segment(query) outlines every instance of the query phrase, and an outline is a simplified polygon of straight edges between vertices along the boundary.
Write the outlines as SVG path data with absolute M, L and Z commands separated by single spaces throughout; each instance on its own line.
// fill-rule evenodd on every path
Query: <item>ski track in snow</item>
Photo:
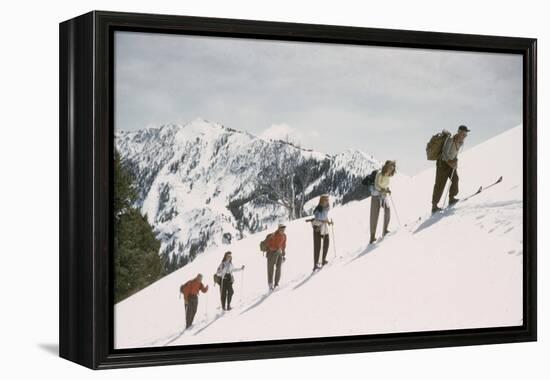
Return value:
M 209 327 L 221 318 L 227 313 L 237 313 L 241 315 L 259 306 L 272 295 L 283 290 L 284 289 L 299 281 L 299 284 L 293 287 L 293 291 L 304 284 L 312 278 L 314 274 L 320 273 L 320 270 L 307 276 L 301 276 L 291 281 L 285 283 L 274 290 L 268 291 L 258 296 L 247 306 L 233 307 L 231 311 L 225 311 L 217 313 L 213 318 L 206 318 L 198 322 L 196 322 L 188 329 L 184 329 L 179 332 L 172 334 L 168 337 L 150 342 L 147 346 L 154 346 L 159 345 L 160 342 L 165 341 L 161 346 L 167 346 L 181 337 L 187 332 L 191 335 L 198 335 Z
M 391 183 L 392 193 L 403 225 L 399 226 L 392 209 L 391 233 L 374 244 L 368 245 L 370 199 L 335 208 L 329 213 L 335 222 L 336 243 L 332 234 L 327 266 L 313 273 L 311 227 L 300 219 L 287 224 L 287 259 L 282 268 L 281 287 L 272 292 L 266 292 L 266 259 L 258 253 L 258 245 L 265 233 L 253 235 L 224 247 L 207 251 L 191 263 L 123 301 L 115 306 L 115 347 L 122 348 L 296 338 L 505 326 L 522 324 L 522 214 L 521 125 L 460 155 L 460 194 L 466 197 L 496 176 L 503 175 L 502 182 L 465 201 L 434 215 L 429 212 L 434 170 L 430 169 L 410 179 L 402 178 Z M 233 310 L 219 312 L 219 288 L 211 286 L 209 293 L 201 294 L 194 325 L 185 331 L 183 300 L 173 296 L 181 284 L 201 271 L 208 285 L 225 249 L 233 250 L 235 266 L 246 264 L 246 271 L 236 273 Z M 485 156 L 502 157 L 486 161 Z M 380 231 L 383 217 L 381 213 L 378 231 Z
M 173 333 L 166 337 L 149 342 L 146 346 L 167 346 L 185 335 L 197 335 L 212 325 L 227 313 L 243 315 L 248 312 L 259 306 L 271 296 L 287 288 L 292 287 L 292 290 L 296 290 L 311 280 L 317 275 L 331 267 L 335 262 L 341 264 L 342 256 L 339 256 L 335 261 L 331 261 L 321 269 L 306 275 L 301 275 L 289 281 L 285 282 L 280 286 L 274 290 L 266 292 L 256 296 L 249 305 L 242 305 L 239 307 L 233 307 L 231 311 L 218 312 L 212 319 L 207 317 L 197 322 L 195 317 L 195 323 L 188 329 L 182 328 L 178 329 L 178 332 Z

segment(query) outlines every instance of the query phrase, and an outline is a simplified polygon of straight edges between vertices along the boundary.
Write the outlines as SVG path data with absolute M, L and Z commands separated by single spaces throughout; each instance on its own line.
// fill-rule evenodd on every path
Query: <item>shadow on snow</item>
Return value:
M 413 231 L 413 234 L 416 234 L 432 226 L 440 221 L 446 217 L 449 216 L 453 215 L 455 211 L 454 210 L 453 208 L 448 208 L 450 209 L 445 209 L 444 211 L 433 214 L 429 217 L 416 228 L 417 229 Z
M 215 318 L 203 327 L 201 328 L 192 335 L 196 336 L 197 335 L 209 327 L 218 320 L 225 314 L 223 313 L 219 313 Z
M 302 280 L 296 285 L 291 290 L 295 290 L 299 288 L 305 284 L 310 280 L 317 274 L 323 271 L 325 271 L 332 266 L 335 262 L 339 262 L 335 257 L 334 260 L 330 262 L 324 266 L 320 269 L 315 271 L 313 271 L 309 274 Z
M 291 289 L 294 290 L 295 290 L 299 288 L 309 281 L 309 280 L 317 274 L 320 270 L 318 270 L 313 272 L 313 271 L 302 280 L 296 285 Z
M 184 334 L 187 329 L 183 329 L 180 333 L 175 336 L 163 344 L 163 346 L 166 346 L 170 344 L 180 338 Z
M 370 244 L 358 254 L 350 260 L 345 264 L 346 266 L 350 264 L 364 256 L 373 251 L 378 247 L 378 245 L 381 241 L 379 243 L 375 244 Z
M 254 303 L 241 312 L 239 315 L 242 315 L 253 309 L 257 307 L 267 299 L 272 293 L 273 292 L 269 292 L 269 293 L 263 295 L 259 297 L 259 299 Z

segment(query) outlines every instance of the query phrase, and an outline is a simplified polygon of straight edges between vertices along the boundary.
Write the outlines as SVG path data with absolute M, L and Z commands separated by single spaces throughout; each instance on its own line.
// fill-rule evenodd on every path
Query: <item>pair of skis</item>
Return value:
M 320 271 L 324 268 L 329 265 L 329 262 L 325 263 L 327 264 L 317 264 L 312 271 L 314 273 L 316 273 Z
M 503 178 L 501 175 L 496 181 L 484 187 L 482 186 L 480 186 L 478 190 L 470 195 L 464 198 L 460 199 L 457 203 L 463 202 L 473 197 L 490 188 L 502 182 Z M 447 208 L 452 207 L 454 204 L 452 205 L 447 205 L 446 209 Z
M 428 218 L 434 215 L 440 214 L 444 213 L 453 207 L 456 203 L 460 203 L 464 202 L 494 186 L 502 182 L 503 180 L 503 176 L 500 176 L 496 181 L 486 186 L 479 186 L 478 190 L 466 197 L 461 199 L 457 202 L 451 205 L 448 205 L 444 208 L 438 211 L 432 213 Z M 403 226 L 408 227 L 413 226 L 421 221 L 424 217 L 419 217 L 415 221 L 408 223 Z

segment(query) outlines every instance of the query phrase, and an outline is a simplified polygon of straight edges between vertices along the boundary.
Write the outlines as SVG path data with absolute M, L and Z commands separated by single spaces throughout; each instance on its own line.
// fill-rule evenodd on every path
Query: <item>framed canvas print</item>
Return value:
M 273 22 L 94 11 L 60 24 L 60 356 L 91 368 L 105 368 L 531 341 L 536 339 L 536 39 L 452 34 Z

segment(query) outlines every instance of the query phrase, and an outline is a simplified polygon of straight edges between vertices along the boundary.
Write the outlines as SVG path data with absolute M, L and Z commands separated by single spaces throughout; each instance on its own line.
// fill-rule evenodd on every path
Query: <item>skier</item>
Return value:
M 232 263 L 232 253 L 229 251 L 224 254 L 223 258 L 217 269 L 216 275 L 220 278 L 221 299 L 222 309 L 225 310 L 231 310 L 231 300 L 234 293 L 233 286 L 234 279 L 233 272 L 244 270 L 245 266 L 243 265 L 239 268 L 235 268 Z
M 442 210 L 438 206 L 438 204 L 442 195 L 448 178 L 450 179 L 451 183 L 449 191 L 449 206 L 453 205 L 460 200 L 456 196 L 459 191 L 459 178 L 457 170 L 458 162 L 458 155 L 459 151 L 463 145 L 465 139 L 470 131 L 465 125 L 460 125 L 457 132 L 453 137 L 448 137 L 443 145 L 440 158 L 436 162 L 436 170 L 435 183 L 433 188 L 432 203 L 432 214 Z
M 267 240 L 267 251 L 266 255 L 267 261 L 267 273 L 269 290 L 273 290 L 279 286 L 280 276 L 281 278 L 282 264 L 285 260 L 286 248 L 286 237 L 285 232 L 286 226 L 283 224 L 279 224 L 277 229 L 274 233 L 270 234 Z
M 200 273 L 193 279 L 188 281 L 183 285 L 179 288 L 182 294 L 183 292 L 185 305 L 186 315 L 186 329 L 192 325 L 198 306 L 198 295 L 200 290 L 205 294 L 208 290 L 208 285 L 204 286 L 202 282 L 203 277 Z
M 392 193 L 389 188 L 390 178 L 396 173 L 396 162 L 391 160 L 387 160 L 380 171 L 377 172 L 372 190 L 371 208 L 370 215 L 370 239 L 369 244 L 376 242 L 376 233 L 380 209 L 380 208 L 384 207 L 384 215 L 383 236 L 389 233 L 388 227 L 390 220 L 391 213 L 387 199 L 387 195 Z
M 317 270 L 328 263 L 326 258 L 329 247 L 329 231 L 328 227 L 333 222 L 328 220 L 328 214 L 330 207 L 328 195 L 322 195 L 319 200 L 318 204 L 314 210 L 314 219 L 312 220 L 314 253 L 314 264 L 313 271 Z M 323 247 L 322 264 L 319 263 L 319 259 L 321 247 L 321 240 Z

